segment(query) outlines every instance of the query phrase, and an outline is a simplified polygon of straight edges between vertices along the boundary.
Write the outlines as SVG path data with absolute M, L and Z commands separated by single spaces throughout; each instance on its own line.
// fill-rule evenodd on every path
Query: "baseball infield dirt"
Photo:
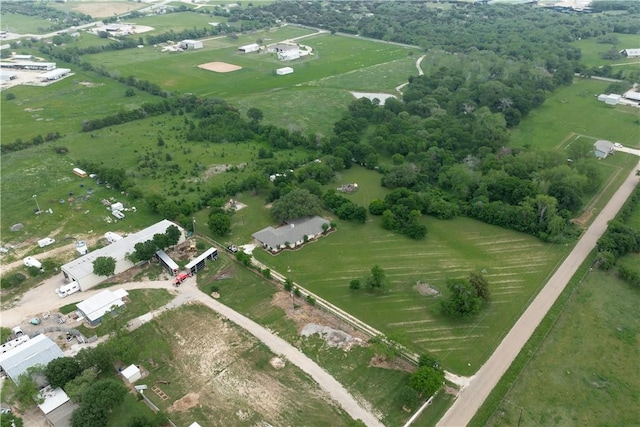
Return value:
M 243 67 L 223 62 L 211 62 L 209 63 L 201 64 L 197 67 L 210 71 L 213 71 L 219 73 L 224 73 L 236 71 L 241 69 Z

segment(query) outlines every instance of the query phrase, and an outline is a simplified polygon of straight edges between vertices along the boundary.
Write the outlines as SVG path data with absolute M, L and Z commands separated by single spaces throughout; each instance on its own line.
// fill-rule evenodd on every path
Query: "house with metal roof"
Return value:
M 177 227 L 181 232 L 179 243 L 185 241 L 184 231 L 181 227 L 168 220 L 163 220 L 136 233 L 131 234 L 126 237 L 107 246 L 86 254 L 66 264 L 61 267 L 62 271 L 67 282 L 75 281 L 79 283 L 81 291 L 85 291 L 94 287 L 108 278 L 104 276 L 99 276 L 93 273 L 93 262 L 99 257 L 111 257 L 116 260 L 115 275 L 125 271 L 134 266 L 132 262 L 127 259 L 127 254 L 135 252 L 135 245 L 152 239 L 155 234 L 161 234 L 166 232 L 169 227 L 173 225 Z
M 60 388 L 52 389 L 50 385 L 40 391 L 39 396 L 42 402 L 37 405 L 45 415 L 50 426 L 55 427 L 69 427 L 71 424 L 71 416 L 74 410 L 78 408 L 78 405 L 70 401 L 70 399 L 66 393 Z
M 35 337 L 5 353 L 0 355 L 0 366 L 5 373 L 17 384 L 18 378 L 30 368 L 37 365 L 41 365 L 45 366 L 51 361 L 58 358 L 65 357 L 62 351 L 55 342 L 45 335 L 40 334 Z
M 109 288 L 77 304 L 77 308 L 81 315 L 88 320 L 91 325 L 94 326 L 100 323 L 104 315 L 125 305 L 124 299 L 128 296 L 128 292 L 123 289 L 119 289 L 115 291 L 111 291 Z
M 283 226 L 276 228 L 269 226 L 257 232 L 252 235 L 264 248 L 274 253 L 280 250 L 288 247 L 293 248 L 302 244 L 306 241 L 314 239 L 320 236 L 324 231 L 323 224 L 329 225 L 329 221 L 317 216 L 311 217 L 299 218 L 295 220 L 287 221 Z
M 594 144 L 594 152 L 595 156 L 599 159 L 603 159 L 614 152 L 614 145 L 612 142 L 605 140 L 597 140 Z

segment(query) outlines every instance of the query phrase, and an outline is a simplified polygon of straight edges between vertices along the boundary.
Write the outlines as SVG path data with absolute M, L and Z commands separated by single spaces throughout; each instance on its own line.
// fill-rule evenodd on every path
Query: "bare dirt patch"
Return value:
M 345 352 L 349 350 L 355 345 L 362 345 L 363 341 L 359 338 L 355 338 L 349 334 L 341 330 L 318 324 L 311 323 L 304 326 L 300 332 L 300 335 L 307 337 L 318 333 L 330 347 L 342 348 Z
M 189 393 L 180 399 L 175 401 L 168 409 L 169 412 L 181 412 L 186 411 L 199 405 L 199 401 L 200 395 L 197 393 L 191 392 L 193 393 Z
M 392 359 L 389 359 L 376 355 L 369 361 L 369 366 L 374 367 L 385 369 L 398 370 L 405 371 L 411 373 L 415 371 L 415 366 L 410 363 L 402 358 L 396 357 Z
M 571 222 L 581 227 L 581 228 L 585 228 L 588 224 L 592 217 L 594 213 L 594 209 L 589 209 L 581 214 L 580 216 L 571 220 Z
M 430 286 L 429 284 L 418 281 L 414 287 L 412 288 L 415 289 L 420 295 L 429 296 L 439 296 L 440 292 L 436 289 Z
M 83 81 L 78 83 L 79 84 L 86 87 L 91 88 L 95 87 L 104 86 L 104 83 L 99 83 L 99 84 L 87 81 Z
M 73 10 L 89 15 L 96 18 L 109 17 L 122 14 L 134 10 L 138 9 L 142 6 L 137 3 L 119 2 L 94 2 L 89 3 L 79 2 L 77 6 L 73 6 Z
M 199 68 L 219 73 L 226 73 L 240 70 L 243 67 L 223 62 L 209 62 L 211 63 L 206 63 L 198 65 L 198 69 Z
M 286 364 L 284 360 L 282 358 L 278 357 L 275 357 L 271 359 L 269 363 L 273 368 L 278 370 L 284 368 Z

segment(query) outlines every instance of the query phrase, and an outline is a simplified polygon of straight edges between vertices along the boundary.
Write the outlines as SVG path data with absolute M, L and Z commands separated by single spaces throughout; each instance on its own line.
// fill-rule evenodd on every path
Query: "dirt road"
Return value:
M 190 278 L 178 288 L 173 287 L 170 280 L 156 281 L 135 282 L 114 286 L 114 288 L 122 288 L 126 290 L 146 288 L 165 288 L 176 294 L 176 298 L 161 309 L 152 314 L 134 320 L 130 326 L 133 330 L 139 323 L 143 323 L 152 319 L 154 314 L 191 302 L 197 302 L 205 305 L 243 328 L 253 335 L 263 343 L 275 354 L 283 356 L 310 376 L 351 416 L 355 419 L 361 419 L 367 426 L 382 427 L 383 425 L 372 413 L 363 408 L 349 392 L 328 373 L 303 353 L 281 338 L 275 335 L 262 326 L 202 293 L 196 286 L 196 278 Z M 62 282 L 62 274 L 47 280 L 44 284 L 25 293 L 16 306 L 8 310 L 2 311 L 0 318 L 0 325 L 7 327 L 12 327 L 44 312 L 50 310 L 54 310 L 68 304 L 81 301 L 101 291 L 101 289 L 75 293 L 65 298 L 60 298 L 55 295 L 55 290 Z
M 451 427 L 463 426 L 467 425 L 499 380 L 518 354 L 579 267 L 594 248 L 598 239 L 606 230 L 608 221 L 614 218 L 640 180 L 636 175 L 635 167 L 627 178 L 583 235 L 575 247 L 538 295 L 512 328 L 488 360 L 478 371 L 468 386 L 462 389 L 453 405 L 449 409 L 437 425 Z

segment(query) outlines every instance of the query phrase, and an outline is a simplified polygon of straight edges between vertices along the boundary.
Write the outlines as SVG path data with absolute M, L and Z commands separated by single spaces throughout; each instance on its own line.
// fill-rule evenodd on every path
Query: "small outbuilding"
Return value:
M 640 49 L 636 48 L 632 48 L 634 49 L 624 49 L 619 52 L 622 55 L 628 58 L 636 58 L 640 57 Z
M 60 388 L 52 389 L 51 386 L 48 386 L 39 393 L 39 398 L 43 402 L 37 405 L 45 415 L 50 426 L 55 427 L 69 427 L 71 424 L 71 416 L 74 410 L 79 406 L 73 403 L 65 392 Z
M 276 74 L 279 75 L 285 75 L 290 74 L 294 72 L 294 69 L 290 67 L 284 67 L 276 70 Z
M 241 52 L 244 53 L 258 52 L 260 49 L 260 45 L 253 43 L 255 44 L 244 45 L 246 46 L 241 46 L 237 49 Z
M 139 367 L 133 364 L 121 371 L 121 374 L 123 378 L 127 384 L 132 384 L 134 383 L 142 377 L 142 375 L 141 371 Z
M 610 154 L 614 153 L 614 145 L 612 142 L 605 140 L 597 140 L 594 144 L 594 152 L 595 156 L 599 159 L 604 159 Z
M 188 50 L 193 50 L 202 49 L 203 47 L 203 43 L 202 41 L 194 40 L 184 40 L 180 42 L 179 42 L 178 46 L 183 49 Z
M 207 260 L 216 260 L 218 255 L 216 248 L 210 248 L 187 264 L 184 269 L 191 274 L 196 274 L 200 270 L 204 268 Z
M 58 68 L 53 70 L 52 70 L 45 73 L 39 76 L 42 81 L 53 81 L 58 80 L 69 75 L 71 72 L 71 70 L 66 68 Z
M 119 289 L 115 291 L 111 291 L 110 289 L 105 289 L 105 290 L 77 304 L 77 308 L 83 317 L 93 326 L 98 325 L 102 320 L 104 315 L 125 305 L 124 299 L 128 296 L 128 292 L 123 289 Z

